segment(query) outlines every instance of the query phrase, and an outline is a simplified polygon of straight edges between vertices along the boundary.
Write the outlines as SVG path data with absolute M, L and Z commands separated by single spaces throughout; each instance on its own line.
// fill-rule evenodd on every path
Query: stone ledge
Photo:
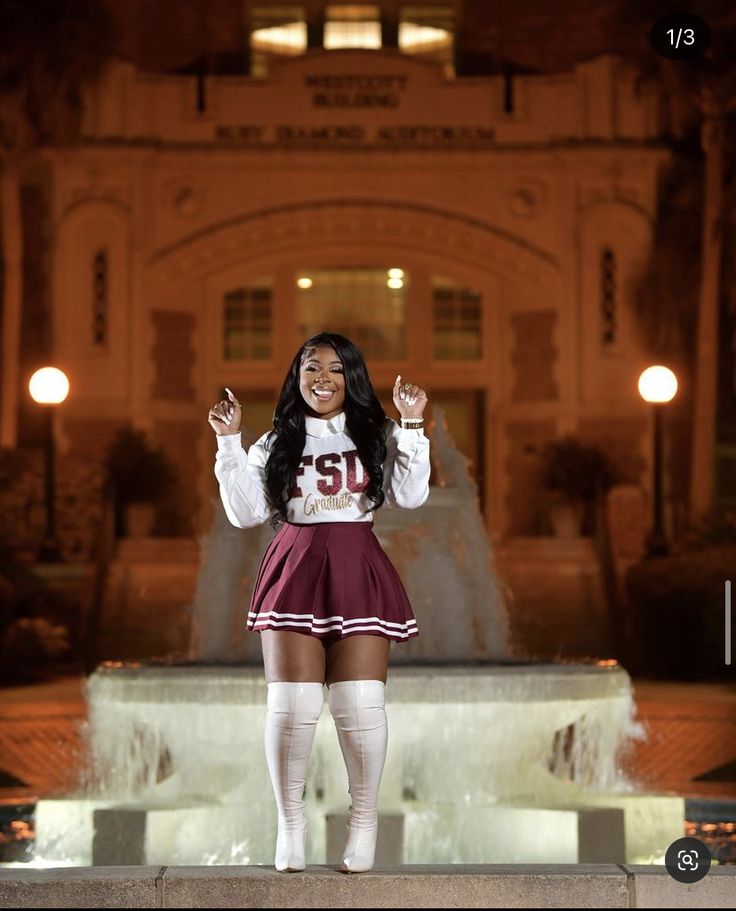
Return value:
M 413 865 L 376 869 L 364 874 L 345 874 L 335 866 L 314 865 L 299 873 L 278 873 L 273 867 L 243 866 L 156 867 L 152 866 L 72 867 L 42 869 L 0 868 L 0 907 L 193 908 L 247 907 L 262 908 L 336 908 L 558 907 L 731 908 L 736 906 L 736 866 L 714 866 L 701 882 L 683 885 L 671 879 L 664 866 L 538 864 L 534 865 Z

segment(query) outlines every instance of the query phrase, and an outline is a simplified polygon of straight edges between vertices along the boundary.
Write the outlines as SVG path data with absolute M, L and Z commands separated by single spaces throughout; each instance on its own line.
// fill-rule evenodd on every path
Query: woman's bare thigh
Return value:
M 327 640 L 326 645 L 327 661 L 326 682 L 328 686 L 334 682 L 350 680 L 380 680 L 386 684 L 387 678 L 390 640 L 382 636 L 368 635 L 352 635 L 345 638 Z
M 321 640 L 314 636 L 289 630 L 264 630 L 260 633 L 266 683 L 277 682 L 315 682 L 324 683 L 326 662 L 325 646 Z

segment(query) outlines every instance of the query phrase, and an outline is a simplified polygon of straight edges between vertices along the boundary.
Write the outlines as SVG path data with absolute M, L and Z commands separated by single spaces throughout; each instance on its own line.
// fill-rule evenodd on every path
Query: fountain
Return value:
M 374 530 L 401 574 L 417 616 L 421 636 L 410 642 L 393 645 L 386 694 L 390 743 L 380 791 L 377 865 L 408 863 L 660 863 L 669 844 L 683 834 L 684 797 L 641 793 L 619 768 L 622 752 L 644 731 L 637 721 L 629 676 L 613 661 L 541 665 L 510 654 L 508 624 L 473 483 L 464 460 L 449 438 L 441 409 L 436 407 L 432 439 L 433 477 L 438 482 L 421 510 L 378 510 Z M 259 642 L 243 628 L 250 587 L 272 531 L 268 526 L 237 531 L 221 515 L 203 544 L 200 583 L 192 607 L 195 634 L 191 659 L 187 664 L 102 666 L 88 679 L 90 774 L 77 793 L 37 802 L 36 853 L 45 861 L 80 864 L 272 864 L 276 833 L 275 803 L 262 749 L 266 696 Z M 307 863 L 336 863 L 348 811 L 347 774 L 327 706 L 317 725 L 305 796 L 310 828 Z

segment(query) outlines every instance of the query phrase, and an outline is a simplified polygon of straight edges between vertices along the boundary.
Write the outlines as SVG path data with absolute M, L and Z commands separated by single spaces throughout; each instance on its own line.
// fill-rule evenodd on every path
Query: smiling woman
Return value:
M 336 333 L 321 333 L 308 339 L 294 356 L 274 413 L 274 429 L 257 440 L 245 455 L 240 442 L 240 405 L 234 396 L 210 409 L 210 423 L 217 433 L 218 449 L 215 468 L 224 507 L 232 524 L 245 529 L 271 519 L 278 531 L 264 553 L 256 578 L 246 622 L 248 630 L 260 632 L 268 691 L 265 744 L 267 760 L 279 812 L 275 865 L 278 870 L 304 870 L 307 824 L 302 796 L 315 727 L 323 706 L 323 684 L 327 683 L 332 714 L 347 767 L 352 799 L 348 841 L 343 854 L 343 871 L 356 872 L 372 869 L 376 844 L 378 789 L 387 751 L 385 688 L 390 643 L 406 641 L 419 635 L 416 619 L 399 575 L 373 532 L 373 511 L 383 505 L 417 509 L 429 495 L 429 440 L 424 436 L 422 414 L 427 402 L 426 392 L 396 376 L 392 399 L 401 416 L 401 426 L 387 417 L 373 389 L 361 352 L 350 340 Z

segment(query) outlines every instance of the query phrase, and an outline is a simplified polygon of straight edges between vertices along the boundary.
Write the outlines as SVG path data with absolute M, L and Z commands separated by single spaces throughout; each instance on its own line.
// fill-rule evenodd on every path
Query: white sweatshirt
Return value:
M 345 428 L 345 411 L 329 419 L 306 416 L 306 443 L 296 479 L 298 489 L 287 505 L 288 522 L 313 523 L 343 521 L 373 521 L 373 510 L 363 513 L 373 503 L 363 493 L 369 482 L 355 447 Z M 228 518 L 233 525 L 240 528 L 254 527 L 266 521 L 271 514 L 266 498 L 265 467 L 269 452 L 265 447 L 270 430 L 252 444 L 246 454 L 241 443 L 241 432 L 217 436 L 217 451 L 214 472 L 219 483 L 220 495 Z M 430 470 L 429 441 L 422 429 L 404 429 L 391 418 L 386 423 L 387 456 L 383 466 L 383 490 L 386 498 L 382 508 L 396 506 L 410 510 L 420 506 L 428 499 Z

